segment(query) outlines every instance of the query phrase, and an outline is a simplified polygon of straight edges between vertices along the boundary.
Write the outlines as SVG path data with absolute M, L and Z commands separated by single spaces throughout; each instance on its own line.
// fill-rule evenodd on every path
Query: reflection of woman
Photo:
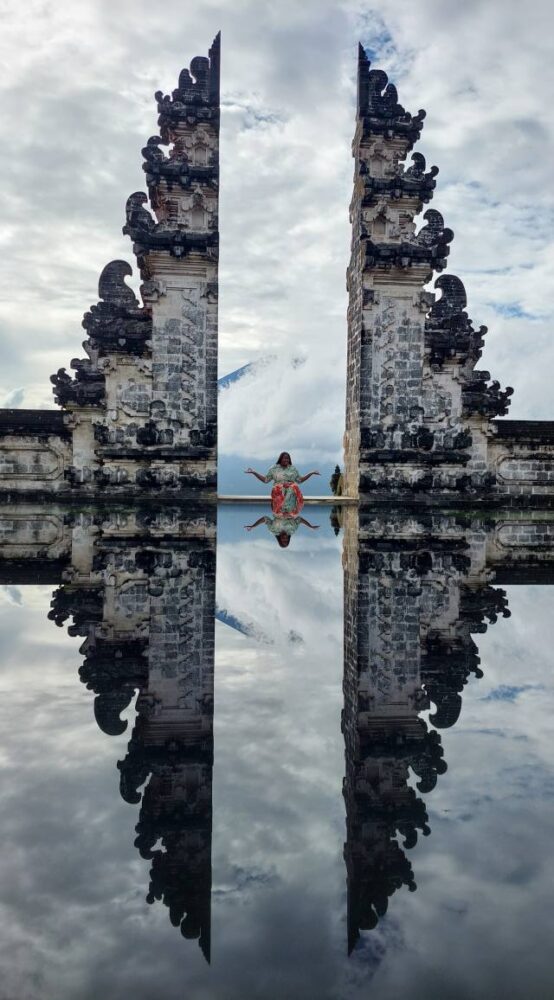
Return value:
M 274 514 L 296 516 L 303 507 L 304 501 L 298 484 L 303 483 L 314 475 L 320 475 L 319 471 L 312 471 L 302 477 L 292 462 L 289 452 L 282 452 L 274 465 L 270 468 L 265 476 L 250 468 L 244 471 L 248 474 L 252 474 L 261 482 L 265 483 L 274 482 L 271 497 L 272 510 Z
M 297 516 L 286 515 L 278 515 L 271 518 L 267 516 L 263 516 L 251 525 L 245 525 L 247 531 L 251 531 L 263 522 L 266 525 L 269 531 L 275 536 L 280 547 L 288 547 L 291 536 L 297 531 L 301 524 L 313 530 L 317 530 L 320 525 L 313 525 L 305 519 Z

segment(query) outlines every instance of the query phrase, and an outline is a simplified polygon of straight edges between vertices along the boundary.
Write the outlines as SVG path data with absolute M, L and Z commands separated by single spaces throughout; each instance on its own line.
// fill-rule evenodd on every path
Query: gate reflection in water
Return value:
M 438 984 L 453 996 L 548 996 L 554 986 L 549 964 L 553 893 L 550 884 L 553 782 L 549 747 L 554 694 L 549 590 L 554 575 L 553 520 L 547 513 L 471 518 L 450 513 L 400 514 L 320 508 L 309 519 L 321 530 L 296 532 L 285 552 L 268 532 L 245 532 L 266 509 L 220 508 L 216 559 L 215 509 L 70 512 L 25 507 L 0 511 L 3 653 L 2 785 L 0 891 L 3 934 L 0 962 L 7 997 L 115 997 L 282 997 L 362 998 L 370 985 L 376 996 L 425 997 Z M 217 638 L 214 764 L 214 625 Z

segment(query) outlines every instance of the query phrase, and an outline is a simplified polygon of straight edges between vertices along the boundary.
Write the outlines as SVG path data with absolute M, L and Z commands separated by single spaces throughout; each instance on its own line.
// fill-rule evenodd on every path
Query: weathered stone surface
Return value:
M 415 218 L 433 194 L 437 167 L 427 172 L 424 158 L 416 152 L 407 168 L 405 158 L 422 131 L 424 112 L 412 117 L 398 102 L 396 91 L 381 71 L 373 71 L 365 54 L 360 48 L 358 76 L 358 112 L 353 148 L 355 160 L 354 192 L 351 205 L 352 249 L 346 284 L 349 292 L 346 429 L 345 434 L 345 493 L 366 502 L 429 504 L 522 503 L 524 497 L 534 505 L 554 505 L 554 488 L 550 476 L 552 446 L 546 429 L 531 456 L 522 442 L 498 445 L 498 426 L 492 419 L 507 414 L 513 389 L 502 389 L 489 372 L 476 370 L 487 328 L 474 328 L 466 310 L 467 301 L 464 286 L 456 275 L 442 274 L 434 284 L 441 297 L 423 290 L 433 273 L 444 269 L 453 235 L 438 212 L 429 209 L 423 217 L 425 225 L 417 232 Z
M 0 494 L 22 493 L 30 495 L 55 495 L 64 489 L 64 471 L 71 459 L 71 433 L 62 415 L 54 411 L 4 410 L 0 412 Z
M 124 232 L 131 237 L 142 280 L 142 304 L 124 281 L 132 272 L 125 261 L 112 261 L 100 275 L 99 302 L 84 316 L 86 358 L 71 361 L 74 376 L 62 368 L 52 377 L 55 399 L 64 408 L 61 422 L 44 435 L 50 417 L 40 412 L 27 424 L 8 410 L 0 414 L 0 494 L 50 494 L 80 500 L 108 491 L 113 498 L 136 499 L 150 494 L 171 502 L 199 491 L 216 496 L 217 395 L 219 108 L 220 39 L 218 34 L 207 57 L 195 57 L 171 95 L 156 94 L 160 133 L 149 138 L 143 150 L 148 195 L 136 191 L 127 200 Z M 415 219 L 433 195 L 438 169 L 417 152 L 406 158 L 423 130 L 424 111 L 412 115 L 399 104 L 396 90 L 381 70 L 372 70 L 362 47 L 359 54 L 354 191 L 351 205 L 352 249 L 347 278 L 349 298 L 344 492 L 365 502 L 452 505 L 554 505 L 553 441 L 546 424 L 533 423 L 533 435 L 503 433 L 495 417 L 507 415 L 512 392 L 477 368 L 487 328 L 474 328 L 466 310 L 466 293 L 460 278 L 441 274 L 434 286 L 440 297 L 423 289 L 434 273 L 445 269 L 453 235 L 438 211 L 428 208 L 418 231 Z
M 0 582 L 44 582 L 56 585 L 49 618 L 83 640 L 80 679 L 94 695 L 94 716 L 105 734 L 121 735 L 128 725 L 121 717 L 137 691 L 136 716 L 125 757 L 119 764 L 121 794 L 126 801 L 140 806 L 135 845 L 151 865 L 148 901 L 162 900 L 184 936 L 196 938 L 208 958 L 210 939 L 215 573 L 215 509 L 198 507 L 184 514 L 182 508 L 134 505 L 128 509 L 28 504 L 0 506 Z M 460 715 L 465 684 L 482 675 L 475 637 L 509 613 L 503 585 L 525 582 L 554 582 L 554 515 L 546 511 L 485 512 L 481 519 L 455 512 L 372 510 L 347 506 L 333 512 L 337 531 L 344 525 L 344 708 L 342 716 L 346 763 L 344 794 L 347 816 L 348 941 L 351 949 L 362 931 L 374 927 L 401 886 L 416 890 L 416 878 L 407 852 L 431 830 L 425 800 L 447 767 L 438 730 L 455 725 Z M 419 716 L 431 709 L 427 722 Z
M 84 637 L 80 679 L 95 695 L 94 712 L 98 725 L 108 735 L 121 735 L 128 726 L 120 717 L 138 691 L 137 714 L 126 755 L 119 763 L 121 794 L 126 801 L 140 805 L 135 846 L 151 864 L 147 902 L 162 900 L 168 908 L 171 922 L 188 938 L 196 938 L 208 961 L 210 954 L 211 864 L 215 588 L 215 510 L 200 509 L 186 516 L 171 507 L 162 512 L 138 507 L 126 512 L 112 513 L 99 510 L 41 522 L 37 510 L 18 511 L 27 528 L 18 532 L 19 557 L 31 567 L 42 545 L 58 543 L 58 525 L 62 525 L 66 550 L 72 554 L 59 589 L 54 593 L 49 617 L 61 628 L 70 618 L 69 633 Z M 30 531 L 37 535 L 34 555 L 27 544 Z M 0 533 L 4 515 L 0 508 Z M 14 549 L 8 565 L 14 565 Z
M 373 929 L 387 910 L 390 897 L 403 886 L 416 890 L 415 875 L 406 852 L 431 831 L 423 795 L 430 793 L 447 767 L 438 731 L 456 724 L 461 711 L 463 690 L 471 677 L 482 678 L 478 649 L 473 637 L 509 613 L 506 593 L 496 583 L 554 582 L 554 518 L 546 512 L 490 515 L 481 521 L 438 512 L 404 514 L 400 512 L 359 510 L 350 506 L 342 510 L 344 529 L 344 708 L 342 718 L 346 771 L 343 786 L 347 820 L 347 836 L 344 851 L 347 873 L 349 951 L 354 947 L 362 931 Z M 427 724 L 419 714 L 430 709 Z
M 41 454 L 27 428 L 11 421 L 8 410 L 0 424 L 0 492 L 38 493 L 57 492 L 80 499 L 109 490 L 112 497 L 137 498 L 153 493 L 173 500 L 198 491 L 216 495 L 217 395 L 219 104 L 220 39 L 218 35 L 207 58 L 197 56 L 180 76 L 178 87 L 169 98 L 156 94 L 161 134 L 150 138 L 144 150 L 150 205 L 146 194 L 137 191 L 127 200 L 125 232 L 131 237 L 143 283 L 141 304 L 124 280 L 133 273 L 126 261 L 113 261 L 103 270 L 99 283 L 99 301 L 84 316 L 86 358 L 71 361 L 72 375 L 62 368 L 51 377 L 56 401 L 63 409 L 64 447 L 52 438 Z

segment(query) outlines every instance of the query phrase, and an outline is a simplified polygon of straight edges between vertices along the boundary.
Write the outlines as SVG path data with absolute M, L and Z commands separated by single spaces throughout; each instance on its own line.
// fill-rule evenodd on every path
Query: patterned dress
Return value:
M 300 475 L 297 469 L 292 465 L 285 468 L 275 463 L 266 474 L 266 481 L 274 483 L 271 495 L 271 503 L 273 514 L 292 517 L 298 515 L 303 507 L 304 501 L 298 483 Z

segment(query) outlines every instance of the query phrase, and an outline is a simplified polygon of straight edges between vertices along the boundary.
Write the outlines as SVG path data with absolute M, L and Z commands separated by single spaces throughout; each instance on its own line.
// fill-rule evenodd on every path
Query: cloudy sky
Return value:
M 360 3 L 355 0 L 228 0 L 166 0 L 161 8 L 142 0 L 60 2 L 0 0 L 4 152 L 0 339 L 0 406 L 52 406 L 48 376 L 80 353 L 82 314 L 96 298 L 97 276 L 108 259 L 132 257 L 129 241 L 121 233 L 127 194 L 144 187 L 140 148 L 156 128 L 155 89 L 171 90 L 192 56 L 206 52 L 218 28 L 223 34 L 221 167 L 221 275 L 220 375 L 267 356 L 279 359 L 221 395 L 221 453 L 268 457 L 288 446 L 298 462 L 333 462 L 340 454 L 344 410 L 345 278 L 349 244 L 348 205 L 351 187 L 356 45 L 359 38 L 398 85 L 402 103 L 413 112 L 422 106 L 429 112 L 419 149 L 440 168 L 435 204 L 456 234 L 448 268 L 465 280 L 473 321 L 490 326 L 484 365 L 505 384 L 516 386 L 511 417 L 551 417 L 550 385 L 554 351 L 551 293 L 554 268 L 552 159 L 554 140 L 554 69 L 551 13 L 545 0 L 417 0 Z

